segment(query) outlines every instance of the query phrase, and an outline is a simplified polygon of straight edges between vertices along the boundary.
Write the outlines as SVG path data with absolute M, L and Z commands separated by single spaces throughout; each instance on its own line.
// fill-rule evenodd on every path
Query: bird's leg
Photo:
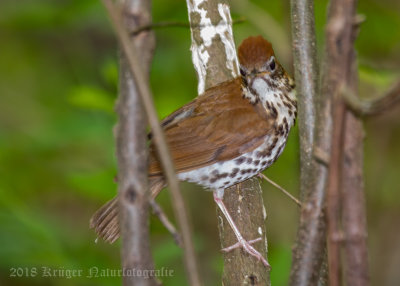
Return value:
M 224 215 L 229 224 L 234 232 L 236 237 L 238 241 L 237 243 L 229 247 L 222 249 L 222 251 L 228 252 L 236 248 L 241 247 L 249 254 L 255 257 L 263 263 L 266 267 L 270 268 L 270 266 L 266 259 L 254 248 L 251 244 L 261 240 L 261 238 L 249 241 L 246 241 L 243 237 L 235 223 L 229 213 L 222 199 L 223 195 L 223 191 L 219 190 L 215 190 L 213 193 L 214 197 L 214 200 Z

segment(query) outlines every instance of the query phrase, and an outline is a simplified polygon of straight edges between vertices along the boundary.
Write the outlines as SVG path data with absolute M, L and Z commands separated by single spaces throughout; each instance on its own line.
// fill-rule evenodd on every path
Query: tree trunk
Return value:
M 187 0 L 188 9 L 191 26 L 192 44 L 191 48 L 193 61 L 198 77 L 198 94 L 202 93 L 208 88 L 236 77 L 239 75 L 238 63 L 232 30 L 230 11 L 226 1 L 216 0 L 210 0 L 199 5 L 196 0 Z M 245 235 L 245 239 L 249 240 L 261 237 L 262 241 L 255 243 L 254 247 L 266 258 L 267 250 L 267 244 L 265 226 L 265 212 L 261 188 L 257 179 L 253 178 L 225 190 L 223 201 L 239 229 Z M 269 270 L 240 249 L 236 249 L 231 252 L 224 254 L 224 262 L 223 285 L 270 285 Z M 217 208 L 217 214 L 220 237 L 222 247 L 227 247 L 237 242 L 232 230 L 221 212 Z M 217 23 L 221 25 L 217 31 L 216 27 Z M 205 28 L 210 32 L 201 31 Z M 225 28 L 221 31 L 222 23 Z
M 316 49 L 313 0 L 291 0 L 291 12 L 293 47 L 295 71 L 296 87 L 298 97 L 299 111 L 298 119 L 300 146 L 300 192 L 302 203 L 300 218 L 300 223 L 293 252 L 292 265 L 290 277 L 290 285 L 302 286 L 317 285 L 318 281 L 325 282 L 319 278 L 325 255 L 325 227 L 324 212 L 325 188 L 327 177 L 327 163 L 323 155 L 329 153 L 330 127 L 329 97 L 317 97 L 319 93 L 318 83 L 319 77 L 316 55 Z M 317 102 L 322 108 L 318 109 Z
M 154 269 L 149 240 L 149 198 L 147 166 L 146 126 L 147 122 L 141 99 L 131 73 L 125 54 L 121 50 L 120 55 L 120 81 L 119 85 L 120 93 L 117 105 L 119 120 L 115 130 L 118 167 L 118 187 L 120 210 L 120 226 L 122 242 L 121 257 L 123 270 L 149 270 Z M 146 0 L 135 1 L 131 0 L 124 2 L 122 12 L 125 25 L 129 31 L 139 25 L 150 23 L 151 19 L 150 1 Z M 155 44 L 153 32 L 146 32 L 132 39 L 132 43 L 140 52 L 141 66 L 147 81 Z M 148 278 L 138 275 L 123 275 L 123 285 L 138 285 L 149 286 L 158 284 L 155 277 Z
M 127 65 L 131 74 L 145 111 L 152 130 L 153 138 L 163 169 L 164 175 L 169 185 L 172 198 L 172 204 L 182 233 L 185 265 L 191 286 L 192 285 L 196 286 L 201 284 L 200 283 L 190 229 L 183 199 L 179 189 L 179 185 L 163 131 L 161 127 L 155 110 L 151 92 L 147 82 L 147 76 L 144 75 L 141 66 L 141 61 L 135 46 L 132 44 L 130 39 L 131 31 L 127 29 L 123 22 L 121 15 L 121 11 L 125 11 L 119 5 L 115 5 L 112 0 L 102 0 L 107 10 L 126 58 Z M 124 185 L 120 192 L 121 200 L 125 200 L 127 195 L 131 202 L 135 200 L 136 190 L 133 193 L 131 187 L 127 188 Z M 123 127 L 119 131 L 122 139 L 124 137 L 124 147 L 131 148 L 136 145 L 131 141 L 127 140 L 127 136 L 132 134 L 125 135 L 122 131 Z M 127 113 L 130 109 L 123 109 L 120 113 L 122 118 L 126 119 Z M 128 161 L 122 157 L 123 163 L 117 162 L 123 166 L 126 164 L 133 164 L 134 160 Z M 132 8 L 136 8 L 141 6 L 138 1 L 132 1 Z M 123 174 L 125 180 L 129 181 L 128 174 Z M 126 150 L 121 150 L 121 157 L 125 154 Z M 130 121 L 126 121 L 124 126 L 129 126 Z M 132 263 L 141 263 L 134 260 Z M 122 172 L 127 172 L 125 167 Z M 125 228 L 123 220 L 121 224 Z M 121 216 L 124 221 L 124 214 Z M 130 281 L 134 279 L 126 278 Z M 133 116 L 130 112 L 128 115 Z M 149 200 L 146 199 L 147 205 Z M 125 261 L 125 257 L 121 260 Z M 141 57 L 142 61 L 145 58 Z

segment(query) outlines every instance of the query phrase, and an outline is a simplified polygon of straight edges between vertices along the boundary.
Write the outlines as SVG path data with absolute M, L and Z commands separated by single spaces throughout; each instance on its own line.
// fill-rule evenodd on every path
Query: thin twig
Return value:
M 105 6 L 115 30 L 118 38 L 129 63 L 130 70 L 137 86 L 153 133 L 155 145 L 159 154 L 164 173 L 171 191 L 173 207 L 181 230 L 184 244 L 184 259 L 188 277 L 191 285 L 201 285 L 196 263 L 194 248 L 191 237 L 191 233 L 187 217 L 187 213 L 185 207 L 184 202 L 179 189 L 179 184 L 176 176 L 174 166 L 168 148 L 164 134 L 159 122 L 154 106 L 150 89 L 147 85 L 140 67 L 135 47 L 132 46 L 129 39 L 129 34 L 124 27 L 121 20 L 120 13 L 111 0 L 101 0 Z
M 262 173 L 259 173 L 259 177 L 265 180 L 278 189 L 282 192 L 287 196 L 299 206 L 301 207 L 301 202 L 291 194 L 282 187 L 279 185 Z
M 342 91 L 342 95 L 344 100 L 346 104 L 353 112 L 359 116 L 368 116 L 375 115 L 379 114 L 396 106 L 400 101 L 400 79 L 386 92 L 382 95 L 374 99 L 370 100 L 363 100 L 358 97 L 351 91 L 347 88 L 343 87 Z
M 164 226 L 170 233 L 173 237 L 175 242 L 178 246 L 183 247 L 183 244 L 181 236 L 174 226 L 170 221 L 160 206 L 154 199 L 150 199 L 150 204 L 152 208 L 154 215 L 156 215 L 161 222 Z
M 207 26 L 205 25 L 200 25 L 194 26 L 189 23 L 185 22 L 175 21 L 165 21 L 161 22 L 153 23 L 150 24 L 141 26 L 130 32 L 132 36 L 133 35 L 137 35 L 142 32 L 154 29 L 171 27 L 182 28 L 203 27 Z M 233 25 L 243 23 L 247 21 L 246 18 L 242 17 L 241 18 L 234 20 L 232 20 L 232 23 L 226 23 L 227 25 L 231 24 Z M 220 26 L 223 23 L 219 23 Z

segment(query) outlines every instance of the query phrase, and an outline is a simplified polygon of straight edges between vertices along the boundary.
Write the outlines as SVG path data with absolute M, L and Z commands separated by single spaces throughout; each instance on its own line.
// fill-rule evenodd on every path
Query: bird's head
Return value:
M 252 94 L 256 95 L 259 99 L 263 99 L 271 94 L 282 92 L 290 96 L 294 96 L 294 82 L 277 60 L 274 53 L 271 43 L 260 36 L 246 38 L 239 47 L 238 54 L 240 65 L 240 72 L 244 86 L 250 90 Z

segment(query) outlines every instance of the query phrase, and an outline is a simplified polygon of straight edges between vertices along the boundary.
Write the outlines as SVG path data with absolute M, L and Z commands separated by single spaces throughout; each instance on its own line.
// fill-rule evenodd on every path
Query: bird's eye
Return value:
M 241 65 L 240 64 L 239 68 L 241 76 L 244 77 L 246 76 L 246 69 Z
M 270 62 L 269 60 L 268 66 L 270 71 L 274 71 L 276 67 L 276 65 L 274 57 L 271 57 Z

